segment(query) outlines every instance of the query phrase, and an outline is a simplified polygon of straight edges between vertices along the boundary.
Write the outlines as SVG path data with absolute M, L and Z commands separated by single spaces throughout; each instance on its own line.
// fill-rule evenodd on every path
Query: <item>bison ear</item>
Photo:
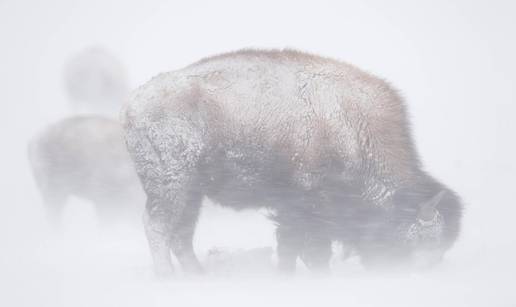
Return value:
M 438 194 L 435 195 L 430 199 L 420 204 L 419 217 L 420 219 L 424 220 L 428 220 L 432 219 L 435 215 L 437 210 L 437 205 L 439 204 L 446 192 L 445 190 L 441 190 Z

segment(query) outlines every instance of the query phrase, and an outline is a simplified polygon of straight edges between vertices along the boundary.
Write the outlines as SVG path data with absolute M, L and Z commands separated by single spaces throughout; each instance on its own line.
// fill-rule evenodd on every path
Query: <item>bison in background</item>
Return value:
M 70 196 L 75 196 L 93 202 L 97 213 L 105 226 L 109 225 L 114 219 L 121 220 L 135 219 L 139 214 L 144 195 L 130 158 L 124 143 L 121 126 L 118 120 L 118 115 L 121 104 L 128 92 L 127 78 L 124 66 L 112 55 L 100 47 L 90 47 L 79 52 L 67 61 L 64 70 L 64 86 L 73 114 L 50 125 L 33 137 L 29 144 L 29 160 L 35 180 L 40 190 L 49 218 L 53 224 L 58 224 L 60 216 Z
M 93 202 L 97 213 L 103 225 L 108 225 L 115 220 L 136 220 L 140 215 L 144 194 L 123 140 L 121 127 L 118 121 L 95 115 L 69 117 L 51 125 L 33 138 L 29 145 L 29 159 L 33 174 L 42 196 L 50 222 L 56 225 L 60 224 L 60 217 L 69 197 L 74 196 Z
M 423 171 L 413 143 L 403 100 L 387 83 L 348 64 L 334 60 L 291 50 L 244 50 L 204 59 L 183 69 L 158 75 L 135 91 L 122 113 L 127 145 L 147 196 L 145 226 L 156 273 L 167 275 L 173 271 L 170 251 L 174 253 L 186 272 L 201 272 L 202 268 L 193 250 L 192 240 L 203 197 L 207 197 L 225 206 L 237 209 L 267 207 L 274 212 L 272 217 L 277 224 L 277 248 L 279 269 L 292 273 L 298 256 L 313 270 L 328 270 L 332 239 L 352 245 L 366 265 L 410 263 L 414 260 L 430 263 L 438 261 L 458 237 L 461 215 L 461 204 L 455 193 Z
M 70 106 L 74 112 L 81 113 L 89 113 L 106 115 L 110 117 L 117 116 L 120 110 L 121 103 L 126 97 L 129 90 L 127 74 L 123 65 L 114 55 L 100 47 L 90 47 L 82 50 L 70 58 L 66 63 L 64 69 L 64 87 L 68 100 Z

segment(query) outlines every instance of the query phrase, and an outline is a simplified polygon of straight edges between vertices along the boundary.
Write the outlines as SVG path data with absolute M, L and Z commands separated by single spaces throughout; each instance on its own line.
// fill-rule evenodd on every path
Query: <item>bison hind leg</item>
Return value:
M 144 223 L 146 234 L 153 259 L 154 269 L 156 274 L 161 277 L 166 277 L 173 274 L 171 251 L 175 255 L 185 274 L 198 274 L 203 272 L 202 267 L 193 249 L 193 239 L 197 220 L 202 202 L 202 198 L 198 197 L 193 197 L 187 200 L 184 205 L 166 201 L 162 203 L 163 200 L 149 197 L 144 215 Z
M 198 218 L 202 202 L 202 195 L 196 191 L 188 199 L 182 217 L 171 234 L 171 239 L 170 246 L 182 267 L 184 273 L 190 274 L 188 273 L 198 274 L 204 272 L 202 267 L 193 249 L 193 239 Z
M 144 225 L 153 260 L 154 268 L 157 275 L 170 275 L 173 271 L 170 252 L 173 251 L 186 272 L 197 272 L 201 271 L 199 263 L 193 251 L 192 245 L 193 235 L 203 195 L 200 188 L 197 170 L 202 148 L 200 139 L 193 128 L 189 128 L 186 124 L 178 127 L 172 123 L 147 124 L 137 129 L 131 126 L 127 127 L 127 145 L 147 196 L 147 200 L 144 218 Z M 177 129 L 182 133 L 174 133 Z

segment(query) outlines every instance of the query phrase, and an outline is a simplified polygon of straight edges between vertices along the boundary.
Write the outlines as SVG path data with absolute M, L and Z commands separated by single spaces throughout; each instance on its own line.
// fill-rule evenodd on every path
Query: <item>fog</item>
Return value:
M 425 306 L 511 306 L 516 304 L 516 294 L 512 288 L 516 277 L 513 192 L 516 153 L 514 116 L 516 109 L 516 6 L 510 1 L 313 1 L 254 1 L 129 1 L 17 1 L 1 0 L 0 5 L 0 100 L 4 109 L 0 116 L 2 147 L 0 183 L 3 203 L 0 207 L 0 305 L 5 306 L 171 306 L 219 305 L 282 306 L 286 305 Z M 343 262 L 337 245 L 330 277 L 313 277 L 300 262 L 295 277 L 278 277 L 274 267 L 274 227 L 262 211 L 231 211 L 205 201 L 194 240 L 195 249 L 208 272 L 206 277 L 188 277 L 179 273 L 172 280 L 160 281 L 153 276 L 150 256 L 142 225 L 137 219 L 117 221 L 108 227 L 102 226 L 90 201 L 76 197 L 70 198 L 62 217 L 63 225 L 57 232 L 49 223 L 27 159 L 27 146 L 30 139 L 51 123 L 73 114 L 95 112 L 75 106 L 67 93 L 64 79 L 67 63 L 78 54 L 91 47 L 106 50 L 124 67 L 129 88 L 134 89 L 158 73 L 181 68 L 203 57 L 246 47 L 271 48 L 291 47 L 346 61 L 384 78 L 400 90 L 408 105 L 414 137 L 425 169 L 455 190 L 466 204 L 461 235 L 442 263 L 430 270 L 398 273 L 381 273 L 365 270 L 353 254 Z

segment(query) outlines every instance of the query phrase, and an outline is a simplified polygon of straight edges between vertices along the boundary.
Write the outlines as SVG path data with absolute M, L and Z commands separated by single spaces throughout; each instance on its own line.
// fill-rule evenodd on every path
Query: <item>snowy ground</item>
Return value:
M 451 306 L 512 306 L 516 299 L 513 289 L 515 269 L 512 263 L 516 256 L 511 242 L 493 241 L 485 235 L 472 237 L 467 234 L 476 232 L 471 225 L 483 225 L 480 221 L 466 220 L 465 235 L 443 264 L 431 271 L 415 273 L 377 273 L 365 271 L 353 257 L 344 262 L 334 259 L 332 277 L 314 277 L 301 267 L 296 277 L 278 276 L 274 270 L 270 251 L 266 248 L 244 256 L 241 251 L 272 244 L 272 227 L 259 214 L 223 212 L 211 206 L 211 216 L 203 216 L 195 245 L 208 270 L 207 276 L 202 278 L 184 277 L 179 273 L 175 279 L 167 281 L 156 280 L 150 271 L 149 258 L 143 233 L 138 227 L 120 226 L 116 229 L 98 231 L 93 218 L 89 220 L 75 218 L 74 225 L 68 224 L 61 235 L 50 235 L 45 230 L 25 235 L 29 237 L 26 242 L 16 242 L 14 248 L 20 252 L 3 264 L 2 288 L 10 290 L 2 294 L 2 299 L 17 306 L 163 306 L 167 305 L 186 306 L 220 305 L 231 306 L 283 306 L 287 305 L 308 306 L 319 304 L 338 306 L 344 303 L 354 306 L 440 306 L 445 303 Z M 210 259 L 208 253 L 213 253 L 213 246 L 224 246 L 217 259 Z M 497 233 L 501 228 L 489 230 L 489 236 Z M 84 210 L 75 209 L 77 214 L 88 215 Z M 227 225 L 220 232 L 221 225 Z
M 120 224 L 110 229 L 98 230 L 95 217 L 88 203 L 74 198 L 65 213 L 65 222 L 61 232 L 55 234 L 45 223 L 41 212 L 25 218 L 26 225 L 20 224 L 21 215 L 13 215 L 8 232 L 2 234 L 6 240 L 5 251 L 2 255 L 0 285 L 5 291 L 0 298 L 5 306 L 202 306 L 264 306 L 312 306 L 316 304 L 339 306 L 345 303 L 354 306 L 514 306 L 516 295 L 513 290 L 516 267 L 513 262 L 516 258 L 511 217 L 507 216 L 467 211 L 463 234 L 460 240 L 441 265 L 430 271 L 411 273 L 377 273 L 364 270 L 353 256 L 345 261 L 334 258 L 332 277 L 314 277 L 299 263 L 299 271 L 295 277 L 279 276 L 274 270 L 274 257 L 271 249 L 274 245 L 272 226 L 260 212 L 233 212 L 206 202 L 195 240 L 195 247 L 207 269 L 207 276 L 202 278 L 184 277 L 179 271 L 175 279 L 166 281 L 156 280 L 151 272 L 150 259 L 141 225 Z M 500 194 L 495 197 L 479 193 L 473 197 L 481 203 L 500 205 L 506 198 Z M 39 204 L 35 191 L 30 191 L 18 205 Z
M 515 6 L 509 1 L 363 1 L 280 2 L 260 1 L 246 4 L 229 0 L 210 2 L 193 1 L 180 3 L 150 0 L 144 5 L 127 1 L 6 1 L 0 1 L 0 99 L 1 111 L 0 208 L 0 306 L 309 306 L 320 305 L 343 306 L 516 306 L 516 252 L 514 192 L 516 157 L 514 114 L 516 110 Z M 440 266 L 430 271 L 414 273 L 374 273 L 363 270 L 354 257 L 345 262 L 334 261 L 332 277 L 314 278 L 303 269 L 293 278 L 278 277 L 272 267 L 269 247 L 274 247 L 273 228 L 260 212 L 230 212 L 207 203 L 196 234 L 195 247 L 209 271 L 205 278 L 178 277 L 169 281 L 156 281 L 151 274 L 150 259 L 141 225 L 119 225 L 111 229 L 99 230 L 89 204 L 75 198 L 67 209 L 63 231 L 54 234 L 45 221 L 41 202 L 27 165 L 26 146 L 28 138 L 46 124 L 69 113 L 62 89 L 62 64 L 75 52 L 97 43 L 118 54 L 127 67 L 133 85 L 140 84 L 158 72 L 184 66 L 203 56 L 247 46 L 272 47 L 295 47 L 346 60 L 386 78 L 399 88 L 408 101 L 418 147 L 427 170 L 459 192 L 467 206 L 461 238 Z M 230 253 L 214 255 L 213 246 Z M 241 252 L 259 248 L 250 255 Z

